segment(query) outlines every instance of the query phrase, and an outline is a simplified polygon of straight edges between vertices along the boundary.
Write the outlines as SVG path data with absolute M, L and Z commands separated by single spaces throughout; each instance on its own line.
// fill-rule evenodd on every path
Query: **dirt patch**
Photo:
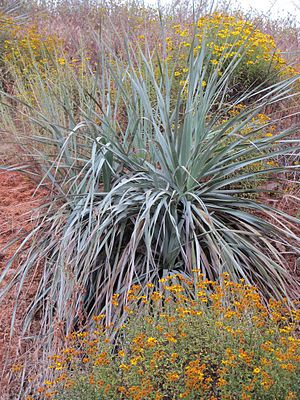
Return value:
M 35 210 L 42 202 L 42 200 L 47 194 L 45 190 L 40 190 L 36 191 L 36 185 L 31 181 L 25 175 L 18 172 L 0 172 L 0 274 L 4 271 L 8 261 L 20 245 L 20 240 L 7 247 L 8 244 L 22 234 L 28 234 L 33 226 L 32 220 L 34 216 Z M 17 287 L 12 288 L 7 294 L 4 301 L 1 303 L 0 314 L 0 363 L 2 371 L 0 375 L 0 399 L 3 400 L 16 398 L 11 391 L 12 388 L 9 382 L 11 371 L 20 367 L 20 356 L 24 351 L 24 345 L 21 346 L 20 335 L 23 318 L 25 312 L 36 291 L 38 282 L 34 272 L 25 285 L 19 300 L 19 306 L 16 313 L 13 334 L 11 338 L 11 324 L 15 301 L 17 294 Z M 15 273 L 15 269 L 13 266 L 8 272 L 1 285 L 2 290 L 13 277 Z

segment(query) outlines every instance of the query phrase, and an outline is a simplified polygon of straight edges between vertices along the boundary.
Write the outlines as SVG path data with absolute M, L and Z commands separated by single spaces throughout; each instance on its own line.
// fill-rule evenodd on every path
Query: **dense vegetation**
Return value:
M 51 396 L 63 399 L 83 398 L 132 399 L 251 399 L 296 399 L 299 382 L 299 341 L 296 337 L 298 313 L 293 311 L 300 283 L 289 267 L 280 248 L 295 258 L 299 255 L 298 218 L 272 206 L 265 198 L 273 195 L 267 184 L 277 179 L 295 181 L 299 178 L 299 149 L 298 126 L 288 121 L 299 112 L 294 106 L 298 98 L 299 75 L 284 57 L 272 36 L 264 31 L 264 25 L 222 8 L 213 12 L 201 7 L 193 14 L 189 8 L 157 10 L 133 3 L 102 5 L 64 2 L 44 5 L 25 2 L 21 8 L 2 10 L 0 39 L 2 82 L 0 113 L 4 130 L 14 138 L 31 160 L 23 169 L 33 175 L 49 192 L 49 200 L 40 209 L 30 234 L 20 238 L 21 243 L 2 275 L 3 280 L 18 263 L 13 277 L 0 294 L 2 299 L 15 284 L 21 294 L 26 281 L 37 275 L 40 282 L 24 320 L 24 333 L 32 333 L 32 322 L 39 318 L 40 333 L 36 342 L 42 341 L 44 354 L 52 353 L 58 327 L 66 336 L 76 338 L 70 350 L 63 350 L 65 365 L 59 357 L 50 372 L 64 370 L 63 376 L 47 379 L 49 390 L 23 387 L 32 398 Z M 78 27 L 77 35 L 70 39 L 72 31 L 53 34 L 53 25 L 68 16 Z M 77 12 L 90 23 L 86 26 L 76 19 Z M 38 17 L 30 17 L 29 5 L 35 6 Z M 144 345 L 138 351 L 132 345 L 138 338 Z M 107 341 L 99 341 L 98 332 L 107 337 Z M 175 294 L 165 298 L 165 290 Z M 128 302 L 133 303 L 133 311 L 128 308 Z
M 162 291 L 150 294 L 140 295 L 140 285 L 133 285 L 127 309 L 128 316 L 120 331 L 115 347 L 105 340 L 106 332 L 101 324 L 104 315 L 95 316 L 96 329 L 91 333 L 79 333 L 70 335 L 67 345 L 61 353 L 51 357 L 52 363 L 49 368 L 55 371 L 53 381 L 48 380 L 44 385 L 38 389 L 39 393 L 56 393 L 58 399 L 71 400 L 81 398 L 98 400 L 99 395 L 104 399 L 218 399 L 244 399 L 296 399 L 299 386 L 299 340 L 294 337 L 300 315 L 299 310 L 290 312 L 282 302 L 271 300 L 266 308 L 256 289 L 242 282 L 233 283 L 225 273 L 221 285 L 197 275 L 195 270 L 196 276 L 194 280 L 188 280 L 179 275 L 161 279 Z M 195 297 L 184 296 L 186 284 Z M 138 304 L 142 301 L 145 305 L 142 313 Z M 293 315 L 293 323 L 289 318 Z

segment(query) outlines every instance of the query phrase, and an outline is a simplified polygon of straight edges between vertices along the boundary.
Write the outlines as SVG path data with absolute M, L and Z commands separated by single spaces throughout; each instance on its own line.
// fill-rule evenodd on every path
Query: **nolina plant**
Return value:
M 36 124 L 43 129 L 43 136 L 31 139 L 43 142 L 43 151 L 34 152 L 44 173 L 43 182 L 51 182 L 56 197 L 42 211 L 34 229 L 24 240 L 2 275 L 2 280 L 18 255 L 29 243 L 30 247 L 11 285 L 17 281 L 21 290 L 24 281 L 37 264 L 41 267 L 40 283 L 25 320 L 24 330 L 28 328 L 35 313 L 40 311 L 43 332 L 49 335 L 58 320 L 63 322 L 67 332 L 73 329 L 82 311 L 88 323 L 92 314 L 105 313 L 108 322 L 114 322 L 123 309 L 127 292 L 132 284 L 153 284 L 153 290 L 159 286 L 159 280 L 167 275 L 180 273 L 187 277 L 192 276 L 192 270 L 198 270 L 208 279 L 217 281 L 222 273 L 228 272 L 233 280 L 244 279 L 248 283 L 255 283 L 266 296 L 286 296 L 286 284 L 290 284 L 289 296 L 298 284 L 292 281 L 285 267 L 285 261 L 276 248 L 275 243 L 300 243 L 289 225 L 300 221 L 270 206 L 244 196 L 247 191 L 239 184 L 246 180 L 255 180 L 257 176 L 282 171 L 273 164 L 273 158 L 289 152 L 291 129 L 286 129 L 275 135 L 256 135 L 263 128 L 255 124 L 255 117 L 265 109 L 293 96 L 293 85 L 298 76 L 263 88 L 259 86 L 241 94 L 228 105 L 227 97 L 236 68 L 243 61 L 244 51 L 242 44 L 230 61 L 226 55 L 232 49 L 226 48 L 214 69 L 208 68 L 212 55 L 204 40 L 199 45 L 195 36 L 187 61 L 188 75 L 176 101 L 171 97 L 174 73 L 167 61 L 145 50 L 133 51 L 128 42 L 126 62 L 105 49 L 101 50 L 101 61 L 94 78 L 94 87 L 88 94 L 81 86 L 81 105 L 75 111 L 68 101 L 67 88 L 61 81 L 60 99 L 51 94 L 51 84 L 45 79 L 39 81 L 41 95 L 47 115 L 43 115 L 43 108 L 35 111 L 31 106 L 25 112 L 31 125 Z M 62 126 L 49 112 L 59 104 L 69 116 L 70 126 Z M 257 163 L 265 163 L 266 167 L 255 172 L 245 168 Z M 238 113 L 229 113 L 240 103 L 249 104 Z M 110 302 L 115 291 L 119 294 L 117 308 Z M 0 293 L 3 298 L 10 286 Z M 247 126 L 247 133 L 239 134 Z M 271 124 L 267 120 L 264 129 Z M 293 149 L 299 150 L 298 142 Z M 196 44 L 200 50 L 195 52 Z

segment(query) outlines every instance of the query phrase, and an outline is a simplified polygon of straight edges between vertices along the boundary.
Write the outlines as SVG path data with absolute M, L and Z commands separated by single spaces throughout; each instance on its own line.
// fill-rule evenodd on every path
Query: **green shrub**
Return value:
M 10 7 L 15 12 L 10 14 L 8 9 L 2 12 L 0 7 L 0 66 L 2 73 L 2 85 L 10 88 L 9 92 L 14 92 L 15 81 L 19 79 L 22 80 L 23 84 L 27 84 L 26 91 L 30 91 L 30 83 L 35 79 L 50 77 L 55 71 L 55 64 L 60 63 L 62 64 L 66 62 L 61 56 L 63 42 L 54 34 L 49 35 L 45 33 L 40 32 L 37 25 L 29 23 L 26 15 L 20 16 L 15 15 L 16 9 L 22 5 L 17 2 Z
M 137 285 L 132 288 L 129 294 L 128 316 L 120 330 L 117 341 L 113 345 L 106 339 L 106 331 L 101 324 L 102 316 L 94 317 L 96 324 L 93 333 L 73 333 L 68 339 L 67 347 L 52 358 L 51 370 L 55 373 L 52 381 L 47 380 L 38 392 L 60 400 L 83 399 L 87 400 L 108 399 L 152 400 L 191 399 L 290 400 L 298 398 L 300 381 L 300 341 L 296 334 L 300 316 L 299 311 L 290 311 L 284 302 L 270 301 L 268 305 L 264 303 L 255 288 L 245 284 L 231 282 L 226 274 L 223 283 L 219 285 L 206 279 L 188 280 L 181 276 L 168 277 L 160 281 L 162 288 L 160 292 L 140 292 L 141 287 Z M 191 298 L 184 295 L 186 284 L 190 287 Z M 142 300 L 145 305 L 142 313 L 139 304 Z
M 6 68 L 5 67 L 5 56 L 7 44 L 8 41 L 12 39 L 12 28 L 14 24 L 13 18 L 7 16 L 3 13 L 1 9 L 0 10 L 0 70 L 1 76 L 0 87 L 2 90 L 6 86 L 8 78 L 8 72 Z
M 290 76 L 296 74 L 294 69 L 288 66 L 276 44 L 273 37 L 262 32 L 252 23 L 238 16 L 216 12 L 209 15 L 203 15 L 195 24 L 177 24 L 172 26 L 170 35 L 165 40 L 164 48 L 167 60 L 174 65 L 174 74 L 179 85 L 183 86 L 186 80 L 188 69 L 187 61 L 191 46 L 195 55 L 200 51 L 203 43 L 211 50 L 207 52 L 206 68 L 208 77 L 212 69 L 218 69 L 219 74 L 222 74 L 233 58 L 238 57 L 240 61 L 232 75 L 227 96 L 229 100 L 235 99 L 237 94 L 259 85 L 268 85 L 278 82 L 284 76 Z M 206 78 L 202 84 L 206 84 Z

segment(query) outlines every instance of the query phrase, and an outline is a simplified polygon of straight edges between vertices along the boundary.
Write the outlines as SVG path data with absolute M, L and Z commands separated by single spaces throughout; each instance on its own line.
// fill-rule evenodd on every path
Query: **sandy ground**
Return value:
M 3 272 L 7 263 L 18 247 L 21 242 L 17 242 L 10 246 L 6 247 L 17 236 L 22 232 L 29 233 L 32 226 L 32 219 L 36 208 L 41 204 L 42 200 L 46 195 L 45 191 L 40 190 L 36 193 L 36 184 L 25 175 L 19 172 L 7 172 L 0 169 L 0 274 Z M 17 287 L 13 288 L 8 292 L 0 306 L 0 363 L 1 367 L 0 378 L 0 400 L 12 399 L 16 398 L 12 391 L 12 384 L 8 382 L 12 371 L 17 372 L 21 367 L 22 362 L 20 357 L 24 350 L 24 344 L 21 344 L 20 338 L 20 334 L 24 313 L 29 304 L 37 288 L 37 279 L 33 276 L 25 283 L 25 290 L 20 297 L 20 301 L 13 330 L 13 335 L 11 338 L 11 323 L 17 291 Z M 15 148 L 11 145 L 0 144 L 0 167 L 15 160 L 16 152 Z M 4 288 L 8 282 L 14 275 L 16 263 L 14 267 L 9 271 L 0 285 L 0 290 Z

